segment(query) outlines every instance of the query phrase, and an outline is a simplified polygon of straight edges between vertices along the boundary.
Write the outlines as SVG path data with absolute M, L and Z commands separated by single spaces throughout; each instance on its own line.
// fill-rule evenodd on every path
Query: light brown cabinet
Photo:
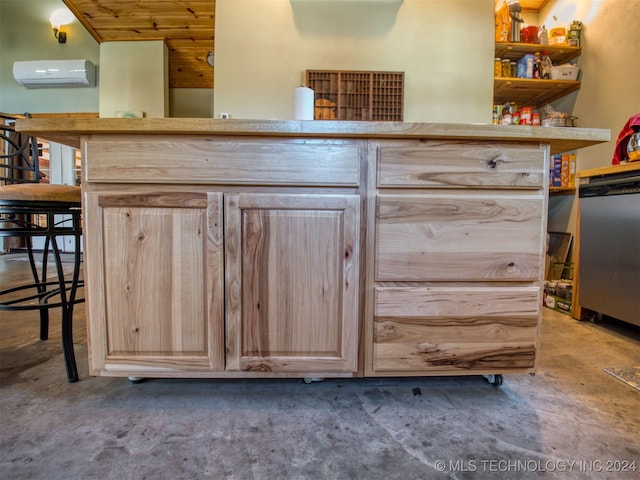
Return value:
M 540 314 L 540 282 L 545 240 L 543 220 L 546 207 L 543 167 L 548 163 L 548 151 L 536 146 L 461 144 L 443 141 L 381 142 L 376 209 L 375 281 L 372 374 L 447 374 L 501 372 L 534 368 L 537 326 Z
M 372 122 L 223 121 L 200 119 L 96 119 L 89 121 L 25 121 L 23 128 L 41 136 L 69 141 L 83 151 L 83 201 L 89 364 L 92 375 L 151 377 L 321 377 L 495 374 L 534 371 L 540 315 L 550 154 L 608 141 L 610 132 L 590 129 L 533 129 L 496 125 L 413 124 Z
M 322 375 L 351 376 L 357 371 L 360 310 L 360 197 L 356 188 L 359 182 L 359 151 L 356 141 L 273 141 L 238 139 L 219 144 L 196 138 L 188 146 L 169 138 L 149 144 L 136 163 L 127 162 L 132 144 L 126 135 L 117 144 L 98 139 L 87 141 L 88 161 L 85 184 L 87 280 L 96 289 L 89 299 L 90 366 L 93 373 L 106 375 L 149 376 L 310 376 Z M 205 183 L 196 186 L 181 178 L 188 175 Z
M 357 365 L 358 290 L 359 266 L 359 196 L 352 195 L 229 193 L 87 194 L 87 206 L 98 213 L 88 227 L 91 232 L 101 231 L 100 265 L 101 297 L 92 299 L 92 357 L 94 368 L 108 371 L 127 370 L 138 375 L 177 370 L 185 372 L 355 372 Z

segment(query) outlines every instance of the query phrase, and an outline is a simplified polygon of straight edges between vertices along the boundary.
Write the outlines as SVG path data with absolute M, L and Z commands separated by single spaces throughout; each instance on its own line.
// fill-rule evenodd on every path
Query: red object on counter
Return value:
M 629 119 L 620 132 L 616 141 L 616 145 L 612 160 L 612 165 L 617 165 L 626 158 L 628 141 L 630 136 L 634 133 L 633 128 L 635 126 L 640 126 L 640 112 Z
M 524 43 L 537 44 L 538 42 L 538 26 L 528 26 L 520 30 L 521 41 Z

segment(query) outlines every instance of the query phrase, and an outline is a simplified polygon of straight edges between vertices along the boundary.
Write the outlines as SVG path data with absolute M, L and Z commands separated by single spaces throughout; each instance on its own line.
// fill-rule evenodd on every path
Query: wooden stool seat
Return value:
M 0 186 L 0 200 L 27 201 L 62 202 L 67 203 L 81 203 L 81 188 L 77 186 L 60 185 L 39 183 L 23 183 L 19 184 L 15 184 Z

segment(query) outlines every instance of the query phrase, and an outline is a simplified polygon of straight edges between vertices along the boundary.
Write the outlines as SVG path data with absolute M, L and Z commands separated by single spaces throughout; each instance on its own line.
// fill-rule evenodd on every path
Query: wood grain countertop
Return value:
M 551 154 L 574 150 L 610 141 L 610 130 L 604 129 L 536 127 L 532 126 L 477 124 L 383 122 L 272 120 L 258 120 L 187 118 L 149 118 L 135 119 L 113 118 L 32 118 L 16 120 L 16 130 L 75 147 L 80 147 L 80 139 L 82 135 L 103 134 L 210 135 L 230 135 L 311 138 L 315 137 L 338 138 L 405 138 L 428 139 L 458 139 L 484 141 L 508 141 L 550 144 Z

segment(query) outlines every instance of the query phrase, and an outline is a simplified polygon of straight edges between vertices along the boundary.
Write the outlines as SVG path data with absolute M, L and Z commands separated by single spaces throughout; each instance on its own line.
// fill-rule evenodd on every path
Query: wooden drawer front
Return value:
M 536 287 L 376 287 L 374 334 L 374 371 L 386 372 L 446 370 L 454 372 L 464 370 L 493 370 L 533 368 L 540 300 L 540 289 Z
M 546 150 L 536 145 L 520 145 L 508 143 L 476 143 L 432 140 L 434 141 L 401 141 L 381 143 L 379 155 L 378 187 L 471 187 L 540 188 L 544 185 L 546 168 L 545 163 Z
M 234 138 L 176 137 L 156 136 L 151 143 L 147 137 L 140 141 L 133 137 L 123 135 L 89 139 L 86 145 L 88 158 L 86 176 L 88 182 L 127 183 L 140 183 L 227 184 L 357 186 L 359 182 L 359 149 L 356 141 L 301 140 L 275 140 Z
M 451 195 L 382 195 L 378 196 L 376 243 L 376 281 L 408 281 L 453 280 L 465 281 L 534 280 L 538 279 L 542 264 L 544 239 L 543 230 L 544 200 L 541 195 L 514 196 L 496 196 L 487 194 Z

